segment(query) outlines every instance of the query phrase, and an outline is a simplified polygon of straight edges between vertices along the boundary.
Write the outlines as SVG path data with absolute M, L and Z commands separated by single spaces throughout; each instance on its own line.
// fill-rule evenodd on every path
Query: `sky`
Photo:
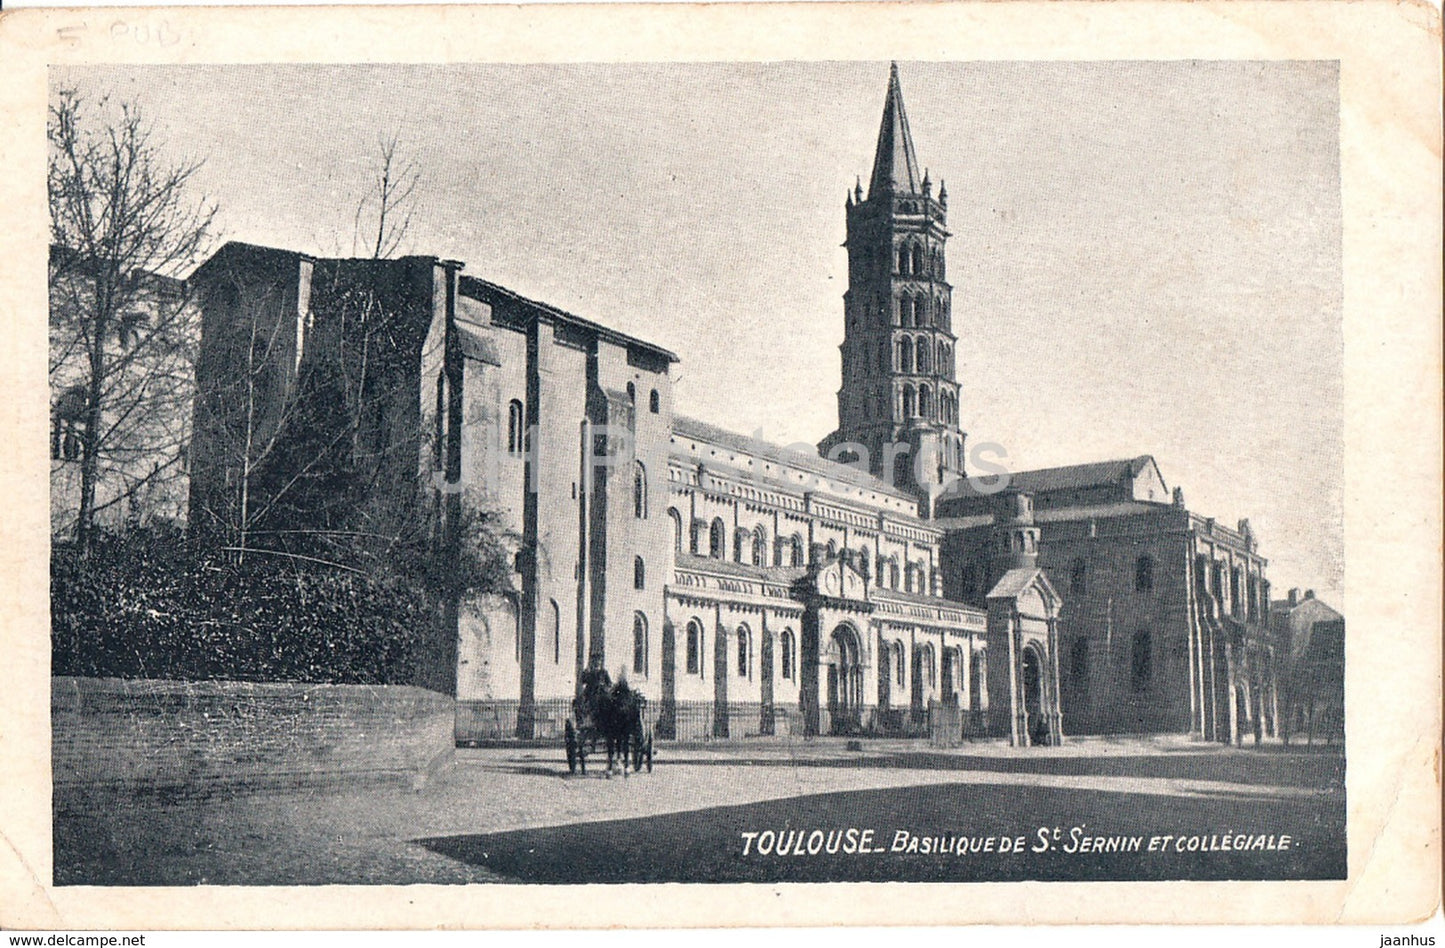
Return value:
M 949 192 L 948 278 L 952 284 L 962 426 L 972 442 L 997 442 L 1013 471 L 1151 453 L 1193 511 L 1230 525 L 1247 516 L 1260 539 L 1276 594 L 1297 585 L 1341 603 L 1343 436 L 1338 69 L 1333 62 L 900 62 L 902 90 L 919 161 Z M 696 64 L 96 67 L 52 69 L 52 84 L 140 103 L 167 155 L 206 159 L 195 185 L 219 205 L 219 236 L 324 255 L 352 253 L 356 201 L 366 189 L 380 138 L 395 135 L 425 176 L 404 251 L 464 260 L 467 272 L 674 350 L 678 411 L 779 443 L 816 442 L 834 428 L 843 326 L 845 191 L 868 179 L 888 77 L 887 62 Z

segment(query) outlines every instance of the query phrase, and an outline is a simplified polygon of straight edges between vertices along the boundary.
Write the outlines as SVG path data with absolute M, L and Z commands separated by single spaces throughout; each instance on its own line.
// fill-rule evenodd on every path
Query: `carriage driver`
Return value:
M 596 710 L 602 697 L 608 694 L 612 684 L 609 674 L 604 668 L 601 656 L 593 655 L 581 678 L 581 693 L 580 697 L 583 707 L 590 713 Z

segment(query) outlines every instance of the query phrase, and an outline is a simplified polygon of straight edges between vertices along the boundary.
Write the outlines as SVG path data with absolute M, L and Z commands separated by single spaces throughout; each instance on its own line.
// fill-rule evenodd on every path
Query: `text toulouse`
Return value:
M 743 855 L 786 856 L 889 853 L 948 855 L 1061 851 L 1066 854 L 1112 852 L 1218 852 L 1254 850 L 1283 851 L 1291 849 L 1294 841 L 1289 835 L 1235 834 L 1130 836 L 1089 836 L 1076 827 L 1060 843 L 1059 834 L 1040 827 L 1031 845 L 1027 836 L 973 836 L 916 834 L 906 830 L 897 830 L 887 845 L 875 840 L 876 830 L 851 828 L 832 830 L 742 831 Z

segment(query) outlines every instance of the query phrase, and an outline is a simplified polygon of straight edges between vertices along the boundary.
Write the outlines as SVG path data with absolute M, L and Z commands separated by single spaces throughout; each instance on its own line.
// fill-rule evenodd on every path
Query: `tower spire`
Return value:
M 951 291 L 945 273 L 946 216 L 945 195 L 932 196 L 934 181 L 917 162 L 903 102 L 896 63 L 892 66 L 867 199 L 856 184 L 846 215 L 848 267 L 848 287 L 844 295 L 845 325 L 841 353 L 842 383 L 838 391 L 839 427 L 818 445 L 825 457 L 838 448 L 867 459 L 874 474 L 917 496 L 925 516 L 932 516 L 937 499 L 963 474 L 965 435 L 959 425 L 959 385 L 954 361 L 958 339 L 952 332 Z
M 897 64 L 893 62 L 890 67 L 890 75 L 869 190 L 869 199 L 886 192 L 920 194 L 921 180 L 902 97 Z

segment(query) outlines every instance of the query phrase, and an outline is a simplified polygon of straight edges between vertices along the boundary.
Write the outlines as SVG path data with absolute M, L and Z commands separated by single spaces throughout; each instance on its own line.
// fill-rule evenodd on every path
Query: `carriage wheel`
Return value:
M 569 769 L 569 773 L 576 773 L 579 761 L 578 746 L 574 726 L 569 719 L 565 725 L 565 736 L 566 756 Z

